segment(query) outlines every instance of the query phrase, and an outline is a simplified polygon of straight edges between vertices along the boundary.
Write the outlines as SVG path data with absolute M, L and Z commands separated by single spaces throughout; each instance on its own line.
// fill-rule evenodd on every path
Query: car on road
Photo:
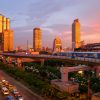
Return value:
M 17 99 L 15 100 L 24 100 L 24 98 L 19 94 L 18 95 L 17 94 L 15 98 Z
M 14 89 L 12 93 L 14 94 L 14 96 L 18 95 L 20 93 L 16 90 L 18 89 Z
M 16 87 L 10 84 L 6 87 L 8 88 L 10 92 L 14 92 L 12 91 L 16 89 Z
M 9 90 L 5 87 L 2 87 L 2 92 L 4 95 L 8 95 L 9 94 Z
M 3 78 L 2 83 L 3 83 L 7 80 L 5 80 Z
M 7 99 L 5 100 L 14 100 L 14 97 L 11 95 L 7 96 Z
M 8 86 L 9 84 L 9 82 L 5 80 L 2 80 L 2 84 Z
M 2 86 L 2 82 L 0 82 L 0 90 Z

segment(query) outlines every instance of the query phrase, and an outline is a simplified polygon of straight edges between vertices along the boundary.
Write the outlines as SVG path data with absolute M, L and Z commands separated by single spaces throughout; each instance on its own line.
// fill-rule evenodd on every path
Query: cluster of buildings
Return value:
M 74 50 L 75 48 L 79 48 L 83 45 L 82 44 L 80 37 L 81 33 L 80 35 L 80 23 L 78 19 L 74 20 L 74 21 L 72 25 L 72 49 Z M 42 50 L 42 30 L 39 28 L 35 28 L 33 31 L 33 49 L 36 51 Z M 56 52 L 61 52 L 62 50 L 62 42 L 60 38 L 61 37 L 56 37 L 53 42 L 53 51 Z
M 56 37 L 53 42 L 53 47 L 52 51 L 55 52 L 69 51 L 73 50 L 74 51 L 100 51 L 100 43 L 96 43 L 84 45 L 84 41 L 81 41 L 81 29 L 80 31 L 81 27 L 80 22 L 78 19 L 75 19 L 72 24 L 72 49 L 63 50 L 62 47 L 62 41 L 60 37 Z M 39 28 L 35 28 L 33 31 L 33 49 L 36 51 L 42 50 L 42 30 Z
M 9 52 L 9 51 L 13 51 L 14 49 L 14 32 L 10 27 L 10 19 L 5 17 L 5 16 L 0 14 L 0 51 Z M 44 51 L 59 52 L 64 51 L 62 48 L 62 41 L 60 37 L 56 37 L 53 42 L 53 47 L 52 49 L 48 48 L 43 48 L 42 45 L 42 30 L 39 28 L 34 28 L 33 31 L 33 47 L 31 51 L 39 52 L 40 51 L 44 50 Z M 81 48 L 85 50 L 89 48 L 90 48 L 90 45 L 84 46 L 84 44 L 80 37 L 81 37 L 80 24 L 79 20 L 77 19 L 75 19 L 72 24 L 72 49 L 69 49 L 69 51 L 72 50 L 74 50 L 81 47 Z M 100 48 L 100 43 L 99 45 L 99 50 Z M 91 47 L 92 48 L 92 45 Z
M 3 52 L 9 51 L 13 51 L 14 49 L 14 32 L 10 27 L 10 19 L 5 17 L 5 16 L 0 14 L 0 51 L 5 51 Z M 79 48 L 81 46 L 80 37 L 80 23 L 78 19 L 74 20 L 74 21 L 72 25 L 72 46 L 73 50 L 75 48 Z M 42 49 L 42 30 L 39 28 L 34 28 L 33 31 L 33 50 L 37 52 L 37 51 L 41 51 Z M 53 42 L 53 48 L 52 50 L 56 52 L 61 52 L 62 50 L 62 42 L 60 38 L 61 37 L 56 37 Z
M 0 14 L 0 51 L 5 51 L 3 52 L 12 51 L 14 50 L 14 32 L 10 27 L 10 19 L 5 17 L 5 16 Z M 75 48 L 79 48 L 81 46 L 80 41 L 80 23 L 78 19 L 74 20 L 74 21 L 72 25 L 72 46 L 73 50 Z M 39 28 L 34 28 L 33 31 L 33 50 L 36 51 L 41 51 L 42 49 L 42 30 Z M 62 48 L 62 42 L 60 38 L 61 37 L 56 37 L 53 42 L 53 48 L 52 50 L 56 52 L 61 52 Z
M 14 50 L 14 32 L 10 27 L 10 19 L 5 17 L 6 16 L 4 16 L 0 14 L 0 51 L 5 51 L 3 52 L 12 51 Z
M 45 51 L 49 50 L 47 48 L 45 49 L 42 47 L 42 30 L 39 28 L 34 28 L 33 31 L 33 47 L 34 51 L 36 51 L 47 50 Z M 53 51 L 61 52 L 62 48 L 62 42 L 60 38 L 58 37 L 54 39 L 53 44 Z

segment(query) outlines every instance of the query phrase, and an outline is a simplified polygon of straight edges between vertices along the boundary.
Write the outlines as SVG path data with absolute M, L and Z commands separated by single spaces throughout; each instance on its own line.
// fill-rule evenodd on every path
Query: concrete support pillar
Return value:
M 18 67 L 22 67 L 22 59 L 21 58 L 17 58 L 17 65 Z
M 68 71 L 67 67 L 62 67 L 60 68 L 61 76 L 61 81 L 64 82 L 68 82 Z
M 100 66 L 96 66 L 96 77 L 99 77 L 100 75 Z
M 6 57 L 4 56 L 2 57 L 3 63 L 7 64 L 6 63 Z
M 9 64 L 13 63 L 12 62 L 12 58 L 10 56 L 9 58 Z
M 41 63 L 41 65 L 44 65 L 44 59 L 40 59 Z

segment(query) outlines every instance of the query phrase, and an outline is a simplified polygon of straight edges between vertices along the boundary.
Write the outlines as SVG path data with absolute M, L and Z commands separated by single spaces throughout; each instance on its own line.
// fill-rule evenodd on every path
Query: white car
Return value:
M 9 94 L 9 90 L 5 87 L 2 87 L 2 92 L 4 95 L 8 95 Z

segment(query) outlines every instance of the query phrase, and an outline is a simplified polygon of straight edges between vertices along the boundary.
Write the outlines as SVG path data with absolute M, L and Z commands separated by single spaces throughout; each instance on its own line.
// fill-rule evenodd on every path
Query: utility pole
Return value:
M 28 39 L 27 41 L 27 52 L 28 50 Z

